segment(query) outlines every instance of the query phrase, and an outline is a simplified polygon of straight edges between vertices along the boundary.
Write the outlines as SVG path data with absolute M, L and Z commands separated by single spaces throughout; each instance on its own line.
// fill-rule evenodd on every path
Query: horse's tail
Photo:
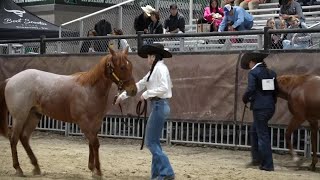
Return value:
M 5 99 L 5 89 L 7 82 L 7 80 L 6 80 L 0 83 L 0 135 L 2 135 L 6 137 L 8 137 L 8 126 L 7 115 L 8 111 L 7 106 Z

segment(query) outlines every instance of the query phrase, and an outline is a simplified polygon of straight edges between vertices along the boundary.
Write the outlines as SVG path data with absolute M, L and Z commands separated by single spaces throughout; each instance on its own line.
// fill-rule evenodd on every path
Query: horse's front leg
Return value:
M 94 166 L 95 168 L 94 163 L 94 156 L 93 151 L 93 147 L 89 142 L 89 156 L 88 167 L 93 173 L 94 170 Z
M 94 157 L 94 163 L 96 172 L 93 173 L 95 173 L 94 176 L 96 176 L 101 177 L 102 175 L 100 165 L 99 154 L 99 150 L 100 144 L 98 139 L 97 134 L 95 134 L 89 139 L 93 139 L 88 143 L 92 144 Z
M 310 164 L 310 169 L 311 171 L 315 171 L 316 169 L 315 167 L 318 161 L 317 154 L 317 135 L 318 125 L 318 121 L 316 120 L 312 122 L 310 122 L 311 130 L 311 140 L 313 156 L 311 166 Z
M 302 161 L 300 161 L 300 159 L 297 155 L 297 154 L 293 149 L 292 143 L 291 140 L 291 136 L 293 132 L 294 131 L 300 126 L 303 121 L 302 118 L 297 118 L 299 117 L 294 116 L 291 120 L 288 126 L 285 136 L 286 136 L 286 140 L 288 148 L 293 159 L 293 161 L 298 165 L 296 166 L 301 166 Z

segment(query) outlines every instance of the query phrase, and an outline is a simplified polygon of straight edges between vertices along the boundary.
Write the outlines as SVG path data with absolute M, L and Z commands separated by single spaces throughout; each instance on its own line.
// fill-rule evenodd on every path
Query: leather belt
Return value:
M 168 98 L 161 98 L 157 97 L 153 97 L 149 99 L 152 101 L 157 101 L 166 99 Z

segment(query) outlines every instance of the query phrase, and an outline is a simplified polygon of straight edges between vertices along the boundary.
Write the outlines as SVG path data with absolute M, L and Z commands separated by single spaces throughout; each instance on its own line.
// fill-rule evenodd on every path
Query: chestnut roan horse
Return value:
M 13 118 L 13 122 L 10 139 L 13 164 L 17 175 L 23 176 L 23 172 L 19 164 L 17 152 L 17 143 L 20 140 L 30 159 L 34 167 L 33 174 L 38 176 L 41 172 L 37 160 L 29 144 L 29 138 L 36 127 L 41 117 L 41 114 L 66 122 L 78 124 L 81 130 L 89 141 L 89 157 L 88 168 L 92 171 L 93 175 L 99 177 L 102 175 L 100 166 L 99 155 L 99 141 L 97 137 L 103 118 L 106 114 L 107 110 L 107 102 L 109 91 L 113 82 L 117 85 L 120 90 L 126 90 L 129 96 L 135 96 L 137 91 L 134 79 L 132 76 L 132 63 L 127 59 L 128 52 L 128 48 L 119 53 L 109 48 L 110 54 L 102 58 L 99 63 L 88 71 L 74 74 L 69 76 L 65 75 L 58 75 L 33 69 L 29 69 L 21 72 L 6 80 L 0 84 L 0 134 L 8 136 L 7 113 L 9 111 Z
M 294 161 L 298 163 L 301 162 L 296 154 L 293 150 L 291 139 L 291 135 L 303 122 L 307 120 L 309 122 L 311 130 L 311 138 L 313 157 L 310 169 L 314 171 L 316 169 L 315 167 L 318 161 L 317 154 L 317 141 L 318 121 L 320 118 L 320 76 L 308 75 L 285 75 L 277 77 L 278 87 L 278 96 L 288 101 L 288 107 L 293 116 L 288 126 L 286 133 L 286 140 L 289 149 Z

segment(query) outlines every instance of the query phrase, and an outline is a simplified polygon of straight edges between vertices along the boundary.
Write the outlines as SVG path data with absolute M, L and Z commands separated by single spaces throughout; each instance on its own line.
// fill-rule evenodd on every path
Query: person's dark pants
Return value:
M 264 109 L 262 110 L 253 110 L 253 115 L 254 119 L 253 124 L 251 130 L 251 145 L 252 161 L 254 162 L 258 162 L 261 164 L 260 168 L 267 170 L 274 170 L 271 145 L 269 130 L 268 126 L 268 122 L 272 117 L 274 113 L 274 109 Z

